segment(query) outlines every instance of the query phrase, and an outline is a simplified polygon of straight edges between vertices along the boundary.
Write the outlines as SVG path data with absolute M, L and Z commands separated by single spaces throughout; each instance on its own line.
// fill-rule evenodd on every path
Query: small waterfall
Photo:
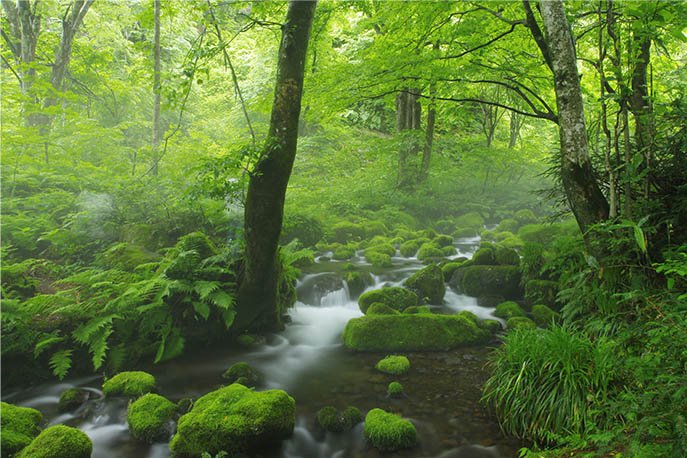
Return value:
M 346 303 L 350 301 L 350 294 L 348 289 L 348 285 L 344 281 L 344 287 L 330 292 L 326 294 L 321 298 L 320 303 L 321 307 L 330 307 L 339 306 Z

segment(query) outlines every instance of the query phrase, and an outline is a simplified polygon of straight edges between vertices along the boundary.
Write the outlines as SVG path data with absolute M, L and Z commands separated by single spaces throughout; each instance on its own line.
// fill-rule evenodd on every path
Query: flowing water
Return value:
M 299 281 L 297 288 L 299 301 L 290 313 L 291 322 L 282 333 L 269 336 L 264 344 L 253 350 L 210 348 L 161 365 L 145 368 L 157 377 L 159 393 L 175 401 L 184 398 L 196 398 L 220 386 L 223 382 L 221 375 L 233 362 L 246 361 L 261 371 L 265 381 L 258 389 L 281 388 L 296 399 L 297 419 L 294 434 L 278 448 L 259 455 L 271 458 L 341 458 L 389 456 L 367 446 L 362 438 L 362 423 L 349 432 L 336 434 L 321 432 L 316 423 L 316 413 L 323 406 L 332 405 L 340 409 L 352 404 L 365 412 L 376 407 L 402 414 L 414 423 L 418 431 L 418 445 L 415 449 L 394 453 L 390 456 L 450 458 L 515 457 L 521 444 L 503 436 L 494 420 L 479 403 L 480 387 L 486 377 L 484 364 L 489 348 L 479 347 L 432 353 L 408 353 L 412 368 L 408 374 L 392 377 L 378 373 L 374 368 L 383 353 L 351 353 L 341 344 L 341 334 L 348 320 L 362 315 L 340 274 L 342 263 L 326 261 L 316 263 Z M 127 401 L 120 399 L 103 399 L 100 391 L 101 377 L 94 376 L 44 385 L 3 394 L 3 400 L 41 410 L 50 425 L 61 423 L 82 429 L 94 442 L 93 458 L 119 458 L 129 457 L 162 458 L 170 455 L 167 443 L 146 445 L 131 439 L 126 422 Z M 416 258 L 393 257 L 394 268 L 374 271 L 360 256 L 354 262 L 359 268 L 373 271 L 374 284 L 367 289 L 399 284 L 423 266 Z M 468 310 L 483 318 L 492 318 L 492 309 L 479 306 L 475 299 L 447 289 L 444 304 L 432 306 L 439 314 Z M 58 415 L 57 404 L 61 391 L 74 386 L 90 389 L 95 396 L 73 413 Z M 456 256 L 470 257 L 479 243 L 479 238 L 458 239 Z M 406 391 L 402 399 L 387 398 L 386 386 L 393 380 L 401 381 Z

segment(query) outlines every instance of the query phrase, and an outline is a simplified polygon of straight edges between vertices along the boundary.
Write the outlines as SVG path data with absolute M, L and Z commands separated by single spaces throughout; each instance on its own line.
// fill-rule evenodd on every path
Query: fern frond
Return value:
M 226 310 L 233 306 L 234 302 L 234 296 L 223 290 L 219 290 L 212 293 L 208 298 L 215 306 L 223 310 Z
M 157 363 L 171 359 L 179 355 L 183 352 L 185 341 L 178 328 L 173 328 L 170 324 L 164 331 L 154 362 Z
M 36 344 L 34 348 L 34 358 L 38 358 L 43 352 L 56 344 L 64 341 L 64 337 L 57 335 L 51 335 L 44 339 L 43 339 Z
M 192 303 L 195 313 L 196 311 L 196 314 L 201 316 L 204 320 L 207 320 L 209 316 L 210 312 L 210 308 L 208 304 L 202 301 L 195 301 Z
M 201 299 L 205 299 L 209 294 L 215 291 L 220 287 L 220 283 L 215 281 L 196 281 L 193 285 L 194 291 L 199 295 Z
M 112 314 L 102 317 L 97 317 L 90 320 L 85 324 L 78 327 L 72 334 L 77 342 L 87 345 L 92 341 L 92 337 L 98 335 L 102 330 L 111 326 L 114 319 L 120 318 L 120 316 L 116 314 Z
M 72 354 L 73 350 L 68 349 L 59 351 L 52 355 L 49 361 L 49 365 L 54 375 L 58 377 L 61 381 L 65 377 L 71 368 L 72 362 Z

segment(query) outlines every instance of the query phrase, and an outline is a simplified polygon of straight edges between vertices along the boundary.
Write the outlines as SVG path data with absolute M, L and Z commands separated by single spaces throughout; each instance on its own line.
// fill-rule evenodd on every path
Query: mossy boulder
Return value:
M 349 406 L 341 412 L 331 406 L 326 406 L 318 411 L 317 416 L 317 421 L 319 425 L 323 430 L 337 433 L 349 430 L 362 421 L 362 415 L 359 409 L 353 406 Z
M 417 253 L 417 258 L 424 263 L 435 262 L 442 260 L 445 256 L 439 247 L 432 243 L 424 243 L 419 249 Z
M 351 319 L 346 325 L 343 335 L 344 343 L 347 348 L 358 351 L 440 351 L 475 344 L 481 342 L 488 337 L 488 333 L 480 328 L 473 322 L 465 317 L 449 315 L 427 314 L 403 314 L 399 315 L 374 315 Z
M 462 227 L 458 227 L 453 231 L 451 235 L 455 238 L 465 238 L 477 236 L 479 232 L 479 228 L 475 227 L 467 228 Z
M 413 240 L 408 240 L 401 244 L 399 249 L 402 256 L 407 257 L 413 257 L 418 252 L 420 245 L 417 241 Z
M 16 406 L 5 402 L 0 402 L 0 448 L 4 456 L 11 456 L 25 447 L 39 434 L 40 430 L 39 425 L 43 418 L 42 414 L 37 409 Z
M 85 389 L 73 387 L 66 390 L 61 393 L 58 404 L 58 411 L 63 413 L 75 410 L 87 401 L 91 397 L 91 392 Z
M 514 249 L 502 246 L 497 246 L 495 252 L 495 260 L 498 265 L 511 265 L 518 266 L 520 263 L 520 257 Z
M 506 321 L 506 326 L 508 330 L 512 330 L 520 328 L 533 329 L 537 328 L 536 323 L 529 318 L 518 316 L 510 318 Z
M 454 272 L 463 265 L 464 261 L 452 261 L 444 264 L 441 268 L 445 281 L 450 281 Z
M 430 307 L 426 305 L 422 305 L 424 306 L 414 306 L 408 307 L 402 311 L 405 314 L 429 314 L 433 313 Z
M 237 383 L 249 387 L 254 387 L 258 385 L 262 379 L 261 374 L 246 362 L 237 362 L 224 372 L 222 376 L 229 384 Z
M 410 362 L 407 357 L 399 355 L 389 355 L 384 358 L 378 362 L 375 366 L 377 370 L 383 373 L 393 375 L 401 375 L 406 373 L 410 368 Z
M 396 315 L 401 313 L 399 311 L 392 308 L 387 305 L 382 303 L 377 302 L 370 305 L 366 311 L 366 315 Z M 410 308 L 416 307 L 417 306 L 412 306 L 405 309 L 404 312 Z
M 496 266 L 474 265 L 459 269 L 454 274 L 454 279 L 458 273 L 462 273 L 460 280 L 461 291 L 468 295 L 476 297 L 492 295 L 496 294 L 501 295 L 507 299 L 517 299 L 523 296 L 520 284 L 521 277 L 521 273 L 518 267 L 514 266 Z
M 509 301 L 498 304 L 494 312 L 494 316 L 504 319 L 508 319 L 514 317 L 525 317 L 526 315 L 522 308 L 515 302 Z
M 558 320 L 560 315 L 545 305 L 541 304 L 537 304 L 532 306 L 531 313 L 530 312 L 531 317 L 536 324 L 541 327 L 548 327 L 554 322 Z
M 452 245 L 450 245 L 441 248 L 441 253 L 442 251 L 443 256 L 452 256 L 458 253 L 457 249 Z
M 346 282 L 350 294 L 353 298 L 357 297 L 364 292 L 364 291 L 368 286 L 372 285 L 374 281 L 372 276 L 369 272 L 363 271 L 349 271 L 344 274 L 344 279 Z
M 475 229 L 477 233 L 484 225 L 485 221 L 481 214 L 477 212 L 470 212 L 460 216 L 455 219 L 455 223 L 456 227 Z
M 391 256 L 387 254 L 375 251 L 366 250 L 365 255 L 366 260 L 374 267 L 391 267 L 392 263 Z
M 365 229 L 360 225 L 350 222 L 344 221 L 334 225 L 331 229 L 333 241 L 344 244 L 350 241 L 357 241 L 363 239 L 365 236 Z
M 526 224 L 519 228 L 517 232 L 518 237 L 525 242 L 534 243 L 540 243 L 544 245 L 550 244 L 556 237 L 560 235 L 562 231 L 560 225 L 550 224 Z
M 121 396 L 128 397 L 138 397 L 151 392 L 155 392 L 156 382 L 155 377 L 148 373 L 141 371 L 131 371 L 129 372 L 122 372 L 106 380 L 103 385 L 102 390 L 105 397 Z
M 393 398 L 400 397 L 402 396 L 404 392 L 404 388 L 402 384 L 398 382 L 395 381 L 390 383 L 389 384 L 387 388 L 387 394 L 388 396 Z
M 497 232 L 509 232 L 513 233 L 517 232 L 518 228 L 519 228 L 520 224 L 517 220 L 511 218 L 507 218 L 500 221 L 497 227 Z
M 189 413 L 182 416 L 178 422 L 177 432 L 170 443 L 170 449 L 174 456 L 195 457 L 207 452 L 214 455 L 222 451 L 233 453 L 258 449 L 276 443 L 292 435 L 295 423 L 295 400 L 282 390 L 270 390 L 262 392 L 256 392 L 240 384 L 233 384 L 207 394 L 198 399 Z
M 167 438 L 170 432 L 170 421 L 177 410 L 177 405 L 160 395 L 149 393 L 139 398 L 128 406 L 127 420 L 131 434 L 135 438 L 142 441 L 150 443 L 156 440 Z
M 506 301 L 503 296 L 495 295 L 488 295 L 486 296 L 481 296 L 477 298 L 477 302 L 479 306 L 489 308 L 494 308 L 501 303 Z
M 81 431 L 75 428 L 62 425 L 56 425 L 48 428 L 41 432 L 29 445 L 16 455 L 16 458 L 90 458 L 92 451 L 93 444 L 89 437 Z
M 556 302 L 556 295 L 557 297 L 559 287 L 557 282 L 553 281 L 533 279 L 535 280 L 529 280 L 525 285 L 525 299 L 528 305 L 543 304 L 549 307 L 557 310 L 558 306 Z
M 384 304 L 395 310 L 401 311 L 410 306 L 418 305 L 418 296 L 413 292 L 405 288 L 399 287 L 387 287 L 366 292 L 359 297 L 358 301 L 360 309 L 365 314 L 369 306 L 376 302 Z
M 370 220 L 368 221 L 364 221 L 360 224 L 363 227 L 364 233 L 367 238 L 378 236 L 382 236 L 387 234 L 388 230 L 386 226 L 382 221 L 376 220 Z
M 453 242 L 453 237 L 449 235 L 444 234 L 440 234 L 435 237 L 432 242 L 441 248 L 449 246 L 452 246 Z
M 495 249 L 488 247 L 481 247 L 474 253 L 471 260 L 473 265 L 495 265 L 497 264 L 495 252 Z
M 348 260 L 355 255 L 355 250 L 352 246 L 348 245 L 341 245 L 334 250 L 332 257 L 335 260 Z
M 433 304 L 439 304 L 443 303 L 443 299 L 446 291 L 442 269 L 437 264 L 432 264 L 420 270 L 414 274 L 404 282 L 404 286 L 415 292 L 422 302 L 427 302 Z
M 369 252 L 374 252 L 383 253 L 391 257 L 396 254 L 396 249 L 391 244 L 387 243 L 379 243 L 381 244 L 370 245 L 364 252 L 365 256 L 367 256 Z
M 497 320 L 491 319 L 484 319 L 486 320 L 481 320 L 477 323 L 480 328 L 490 333 L 490 334 L 494 334 L 498 333 L 502 331 L 502 327 L 501 323 Z
M 537 218 L 531 209 L 521 209 L 514 214 L 514 219 L 520 224 L 528 224 L 533 223 L 537 221 Z
M 363 431 L 365 439 L 374 447 L 382 451 L 386 451 L 390 452 L 402 449 L 411 448 L 416 445 L 416 430 L 413 424 L 409 421 L 399 416 L 385 411 L 381 409 L 375 408 L 366 415 Z

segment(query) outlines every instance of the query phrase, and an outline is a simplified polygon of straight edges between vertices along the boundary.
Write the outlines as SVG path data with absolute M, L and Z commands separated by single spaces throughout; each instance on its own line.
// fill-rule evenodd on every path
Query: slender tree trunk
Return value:
M 508 148 L 513 149 L 517 143 L 517 141 L 520 136 L 520 131 L 523 124 L 524 118 L 523 116 L 517 113 L 511 112 L 509 115 L 510 119 L 509 126 L 509 141 Z
M 638 153 L 644 156 L 643 166 L 646 172 L 646 176 L 643 188 L 645 198 L 648 197 L 653 157 L 652 145 L 653 141 L 653 122 L 652 117 L 653 111 L 648 88 L 648 69 L 650 61 L 651 38 L 647 31 L 640 29 L 634 32 L 633 41 L 635 51 L 631 85 L 630 106 L 635 123 L 635 142 Z
M 432 84 L 430 88 L 430 104 L 428 108 L 426 133 L 420 175 L 420 179 L 424 181 L 427 178 L 430 164 L 432 151 L 436 117 L 436 102 L 434 98 L 436 95 L 436 85 Z
M 540 5 L 554 76 L 556 97 L 560 126 L 559 130 L 561 153 L 561 174 L 563 186 L 572 211 L 582 232 L 586 234 L 591 225 L 608 219 L 608 204 L 594 177 L 589 155 L 582 97 L 575 52 L 570 26 L 566 17 L 562 0 L 547 1 L 541 0 Z
M 279 53 L 277 78 L 268 139 L 263 152 L 250 178 L 245 206 L 245 262 L 238 293 L 237 316 L 234 327 L 239 331 L 250 329 L 272 329 L 280 325 L 280 311 L 278 301 L 278 288 L 279 266 L 277 259 L 278 241 L 282 223 L 285 194 L 296 152 L 306 53 L 316 2 L 292 0 L 289 5 L 285 23 L 282 27 L 282 37 Z
M 421 125 L 421 107 L 419 99 L 419 91 L 416 89 L 407 88 L 397 94 L 396 99 L 396 117 L 397 131 L 401 132 L 409 130 L 419 130 Z M 409 171 L 408 158 L 414 155 L 419 151 L 413 140 L 412 144 L 408 146 L 402 146 L 399 152 L 398 175 L 398 187 L 407 187 L 413 182 L 415 177 L 409 176 Z
M 154 39 L 153 54 L 154 60 L 153 83 L 154 102 L 153 106 L 152 129 L 152 161 L 151 174 L 157 177 L 159 168 L 159 151 L 161 140 L 160 110 L 161 100 L 161 74 L 160 51 L 160 21 L 161 7 L 160 0 L 154 0 Z
M 612 136 L 608 122 L 608 108 L 606 98 L 606 85 L 608 84 L 605 73 L 604 62 L 606 58 L 606 47 L 604 43 L 604 28 L 599 26 L 598 39 L 598 50 L 599 54 L 598 61 L 598 66 L 600 89 L 601 117 L 600 123 L 603 131 L 605 140 L 604 145 L 604 154 L 606 170 L 608 175 L 609 183 L 609 216 L 614 219 L 618 213 L 617 184 L 617 179 L 616 170 L 612 160 L 611 152 L 612 148 Z M 598 11 L 599 23 L 602 23 L 603 19 L 602 3 L 600 2 Z

